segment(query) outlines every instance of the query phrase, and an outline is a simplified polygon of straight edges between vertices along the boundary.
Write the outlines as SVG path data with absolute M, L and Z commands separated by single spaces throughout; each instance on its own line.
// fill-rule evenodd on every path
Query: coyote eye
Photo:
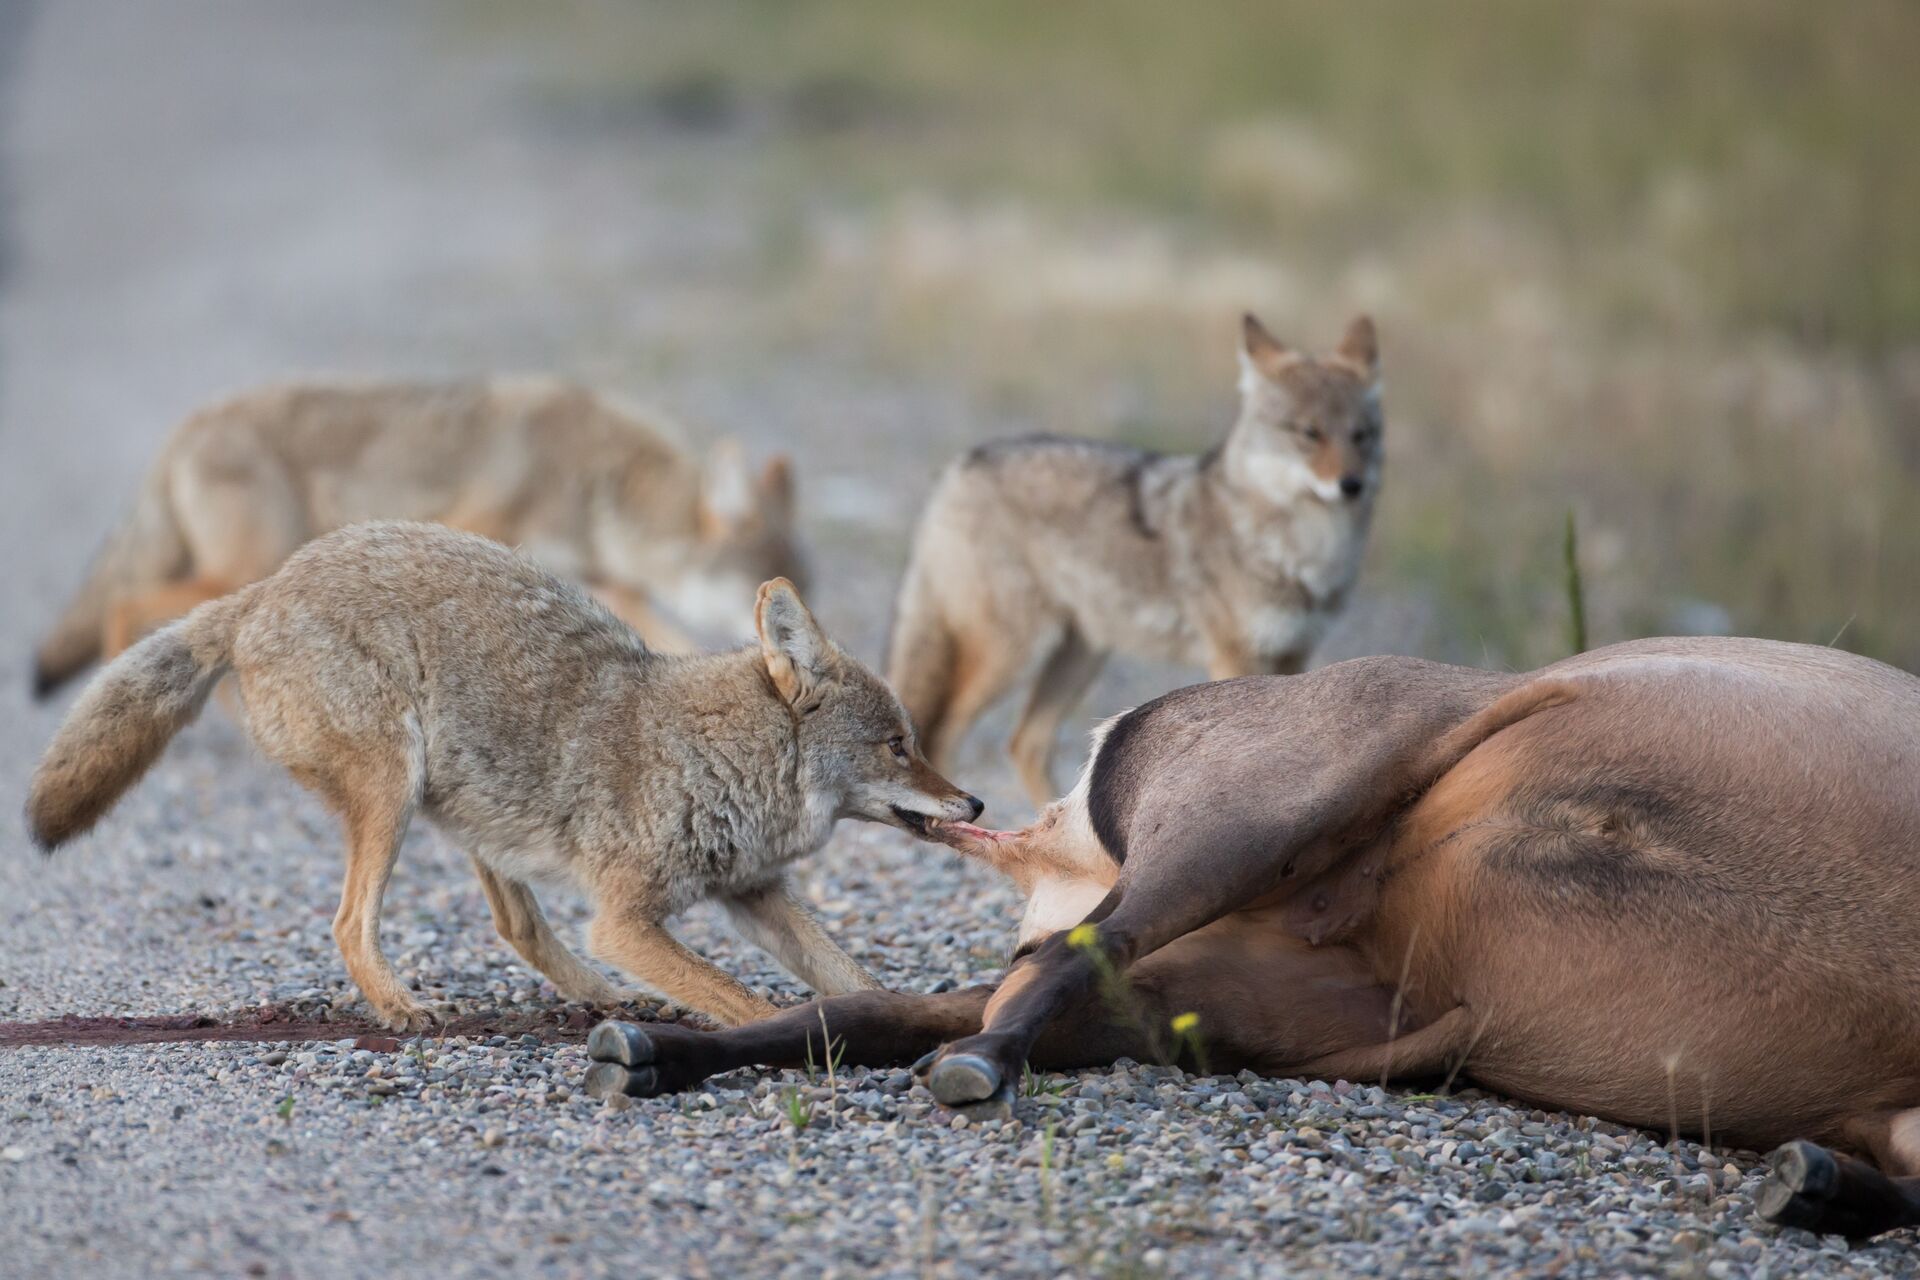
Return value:
M 887 741 L 886 745 L 896 760 L 905 763 L 909 758 L 902 736 L 895 736 Z
M 1326 437 L 1324 431 L 1316 425 L 1307 425 L 1300 428 L 1300 433 L 1307 441 L 1318 444 L 1324 441 Z

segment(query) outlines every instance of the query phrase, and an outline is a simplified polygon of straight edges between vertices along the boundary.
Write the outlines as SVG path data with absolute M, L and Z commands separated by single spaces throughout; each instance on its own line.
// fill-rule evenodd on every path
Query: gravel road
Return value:
M 579 1024 L 496 939 L 464 858 L 429 831 L 413 835 L 388 901 L 387 946 L 400 971 L 502 1033 L 360 1046 L 353 998 L 328 932 L 341 863 L 332 821 L 210 712 L 97 833 L 49 863 L 31 852 L 17 822 L 0 825 L 0 1022 L 126 1015 L 327 1021 L 326 1039 L 207 1042 L 0 1049 L 0 1274 L 495 1275 L 1481 1274 L 1920 1275 L 1911 1233 L 1857 1250 L 1752 1219 L 1757 1158 L 1512 1106 L 1472 1091 L 1436 1098 L 1333 1083 L 1194 1077 L 1139 1066 L 1044 1081 L 1009 1125 L 953 1126 L 900 1071 L 732 1075 L 696 1095 L 613 1108 L 579 1095 Z M 799 457 L 825 621 L 865 654 L 876 652 L 912 506 L 941 458 L 964 441 L 1031 425 L 985 419 L 960 390 L 876 376 L 850 353 L 741 349 L 755 316 L 754 178 L 733 141 L 556 115 L 522 66 L 427 5 L 115 2 L 0 6 L 0 522 L 0 683 L 14 698 L 0 730 L 0 794 L 17 798 L 61 708 L 27 704 L 27 654 L 173 420 L 216 392 L 296 372 L 444 374 L 535 368 L 591 379 Z M 1010 938 L 1013 895 L 978 870 L 886 830 L 844 827 L 805 880 L 830 929 L 889 982 L 911 990 L 993 974 Z M 688 939 L 780 999 L 800 992 L 714 919 L 696 912 Z M 1016 789 L 984 739 L 962 776 L 1013 817 Z M 1165 685 L 1169 673 L 1125 668 L 1095 695 L 1109 711 Z

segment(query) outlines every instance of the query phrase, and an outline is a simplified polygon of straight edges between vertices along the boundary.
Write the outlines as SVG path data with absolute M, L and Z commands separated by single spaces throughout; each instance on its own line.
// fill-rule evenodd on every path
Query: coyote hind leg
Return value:
M 355 678 L 365 673 L 338 672 L 328 692 L 356 721 L 382 723 L 385 732 L 349 736 L 310 712 L 314 690 L 298 673 L 279 668 L 243 668 L 237 673 L 259 747 L 340 814 L 346 840 L 346 869 L 340 904 L 331 928 L 349 974 L 382 1023 L 404 1031 L 422 1030 L 434 1016 L 402 986 L 380 946 L 378 934 L 384 894 L 425 782 L 425 744 L 416 719 L 379 681 Z
M 433 1013 L 404 989 L 380 947 L 378 935 L 382 900 L 414 807 L 412 796 L 389 793 L 355 795 L 345 807 L 347 813 L 348 863 L 341 901 L 332 930 L 350 975 L 383 1024 L 402 1031 L 421 1031 L 433 1022 Z
M 1058 794 L 1051 769 L 1061 723 L 1085 696 L 1104 663 L 1105 655 L 1087 642 L 1070 622 L 1039 672 L 1011 740 L 1009 751 L 1023 784 L 1035 808 L 1043 808 Z
M 1017 640 L 1012 629 L 977 628 L 955 634 L 950 689 L 944 708 L 928 742 L 922 744 L 930 761 L 939 769 L 950 770 L 959 747 L 974 723 L 1011 690 L 1031 651 L 1027 645 Z
M 161 625 L 183 616 L 201 603 L 227 594 L 239 585 L 219 579 L 200 577 L 170 583 L 116 599 L 108 608 L 102 635 L 102 658 L 109 661 Z

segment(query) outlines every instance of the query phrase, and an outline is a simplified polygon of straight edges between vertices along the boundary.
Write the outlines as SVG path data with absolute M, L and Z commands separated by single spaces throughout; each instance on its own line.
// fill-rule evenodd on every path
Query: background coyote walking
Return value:
M 202 602 L 264 577 L 305 541 L 358 520 L 434 520 L 521 547 L 550 570 L 584 581 L 657 647 L 692 647 L 678 623 L 732 641 L 750 632 L 755 587 L 771 577 L 802 578 L 793 532 L 792 476 L 783 456 L 752 476 L 735 446 L 718 446 L 705 468 L 648 422 L 586 389 L 541 379 L 426 385 L 300 384 L 253 391 L 197 412 L 175 429 L 142 484 L 131 512 L 99 553 L 81 589 L 37 650 L 35 692 L 43 696 L 100 657 L 112 657 L 145 632 Z M 672 623 L 654 610 L 663 601 Z

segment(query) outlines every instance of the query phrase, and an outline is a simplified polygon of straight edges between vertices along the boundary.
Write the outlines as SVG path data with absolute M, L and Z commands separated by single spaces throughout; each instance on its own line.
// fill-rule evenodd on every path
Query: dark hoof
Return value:
M 1839 1156 L 1809 1141 L 1794 1141 L 1779 1148 L 1768 1157 L 1771 1173 L 1756 1195 L 1756 1208 L 1762 1218 L 1784 1227 L 1795 1227 L 1821 1234 L 1836 1234 L 1859 1240 L 1902 1227 L 1920 1225 L 1920 1198 L 1872 1165 L 1852 1157 Z
M 617 1096 L 647 1098 L 659 1094 L 657 1072 L 651 1065 L 632 1068 L 613 1062 L 595 1062 L 587 1071 L 584 1086 L 588 1095 L 602 1101 Z
M 605 1020 L 595 1026 L 590 1033 L 587 1042 L 588 1055 L 597 1062 L 618 1064 L 631 1067 L 649 1064 L 654 1061 L 654 1046 L 647 1034 L 637 1024 L 618 1020 Z
M 964 1053 L 950 1055 L 935 1061 L 928 1072 L 928 1087 L 937 1101 L 947 1106 L 960 1106 L 987 1100 L 1003 1087 L 1002 1074 L 995 1065 L 982 1056 Z
M 1794 1141 L 1775 1150 L 1767 1159 L 1771 1173 L 1756 1194 L 1756 1208 L 1763 1219 L 1784 1227 L 1795 1227 L 1821 1233 L 1839 1185 L 1839 1168 L 1832 1155 L 1824 1149 L 1808 1141 Z

